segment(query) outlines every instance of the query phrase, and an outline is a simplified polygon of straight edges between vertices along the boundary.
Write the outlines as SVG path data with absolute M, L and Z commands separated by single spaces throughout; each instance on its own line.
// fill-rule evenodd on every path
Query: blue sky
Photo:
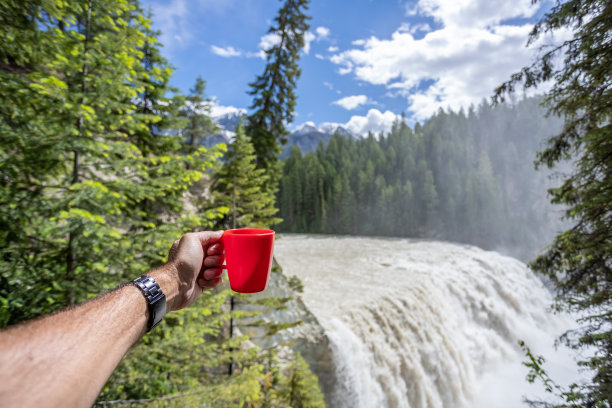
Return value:
M 308 13 L 311 17 L 307 45 L 301 56 L 302 75 L 298 84 L 296 114 L 292 128 L 309 121 L 317 125 L 331 122 L 344 125 L 357 134 L 386 131 L 398 114 L 405 113 L 410 123 L 424 120 L 440 108 L 461 109 L 490 97 L 495 86 L 532 60 L 538 46 L 553 41 L 549 37 L 529 49 L 525 48 L 527 36 L 533 24 L 551 4 L 547 3 L 532 5 L 530 0 L 311 0 Z M 216 114 L 249 107 L 248 83 L 263 71 L 265 63 L 261 51 L 270 43 L 266 33 L 281 4 L 279 0 L 142 0 L 143 6 L 153 10 L 154 27 L 162 31 L 163 53 L 176 68 L 172 84 L 187 93 L 199 74 L 207 81 L 207 96 L 214 98 Z

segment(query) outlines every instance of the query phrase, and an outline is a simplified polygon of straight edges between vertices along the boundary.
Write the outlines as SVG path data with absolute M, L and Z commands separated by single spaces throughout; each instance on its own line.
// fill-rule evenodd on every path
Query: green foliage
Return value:
M 288 281 L 288 282 L 290 286 L 295 292 L 299 293 L 303 293 L 304 287 L 302 281 L 296 276 L 291 276 Z
M 213 134 L 218 130 L 218 126 L 214 122 L 210 116 L 211 108 L 211 100 L 205 97 L 205 82 L 202 77 L 198 77 L 194 86 L 190 91 L 190 95 L 186 97 L 186 104 L 181 108 L 180 116 L 186 118 L 188 122 L 182 133 L 186 141 L 186 146 L 185 150 L 189 153 L 193 152 L 202 141 Z
M 496 90 L 496 98 L 502 101 L 505 94 L 513 91 L 517 85 L 527 88 L 533 87 L 544 81 L 552 80 L 554 84 L 544 102 L 551 113 L 565 117 L 563 129 L 549 140 L 538 156 L 538 165 L 555 166 L 563 159 L 570 158 L 576 162 L 575 170 L 567 175 L 561 186 L 550 190 L 551 202 L 566 207 L 565 216 L 573 226 L 559 234 L 548 248 L 532 265 L 534 269 L 548 277 L 557 291 L 556 308 L 578 312 L 580 328 L 566 333 L 563 338 L 572 348 L 589 350 L 590 357 L 583 357 L 579 364 L 592 373 L 591 383 L 576 383 L 570 387 L 570 393 L 575 396 L 570 406 L 610 406 L 612 399 L 612 244 L 612 110 L 610 104 L 612 97 L 612 43 L 609 38 L 612 27 L 612 3 L 602 0 L 572 0 L 557 3 L 531 31 L 529 42 L 533 44 L 542 34 L 569 29 L 573 35 L 558 46 L 548 47 L 532 65 L 524 68 Z
M 270 352 L 268 356 L 270 367 L 266 374 L 264 381 L 264 397 L 261 407 L 270 408 L 324 408 L 325 404 L 318 383 L 317 377 L 312 374 L 308 365 L 299 353 L 292 354 L 291 361 L 283 365 L 279 364 L 276 353 Z
M 269 178 L 265 185 L 265 190 L 275 194 L 281 170 L 281 166 L 278 156 L 282 152 L 281 145 L 286 143 L 287 132 L 285 125 L 292 122 L 296 99 L 295 90 L 301 71 L 298 65 L 299 53 L 304 44 L 304 35 L 310 26 L 306 23 L 309 18 L 305 13 L 309 0 L 285 0 L 283 5 L 268 32 L 278 37 L 278 42 L 269 49 L 265 50 L 267 61 L 263 74 L 259 75 L 255 81 L 249 84 L 250 88 L 249 94 L 255 96 L 250 108 L 254 111 L 249 115 L 245 133 L 251 138 L 257 158 L 257 168 L 264 168 Z
M 49 313 L 90 298 L 135 277 L 164 262 L 171 243 L 187 231 L 212 228 L 228 208 L 216 203 L 204 209 L 187 202 L 202 189 L 202 182 L 225 150 L 224 145 L 210 150 L 199 146 L 202 137 L 212 129 L 204 97 L 204 81 L 199 78 L 191 95 L 185 98 L 169 86 L 172 69 L 162 55 L 149 19 L 143 16 L 137 1 L 120 0 L 10 1 L 0 3 L 0 244 L 0 328 Z M 206 292 L 193 307 L 167 316 L 165 321 L 130 350 L 99 396 L 98 405 L 139 403 L 152 406 L 257 406 L 263 398 L 262 384 L 265 374 L 261 351 L 243 336 L 227 336 L 228 323 L 234 319 L 253 317 L 258 313 L 226 309 L 229 289 Z M 255 214 L 245 216 L 248 223 L 274 222 L 272 211 L 246 201 L 239 202 Z M 269 208 L 274 197 L 257 195 L 258 183 L 249 186 L 248 200 L 262 200 Z M 254 168 L 252 146 L 243 162 Z M 268 302 L 267 307 L 282 307 L 282 299 Z M 285 326 L 269 323 L 269 332 L 281 330 Z M 230 361 L 234 369 L 231 376 L 226 375 Z
M 28 18 L 9 19 L 2 30 L 0 82 L 0 164 L 0 222 L 2 226 L 0 272 L 3 326 L 48 313 L 90 298 L 104 290 L 141 274 L 164 260 L 171 242 L 186 231 L 212 226 L 214 210 L 204 213 L 187 211 L 181 199 L 219 156 L 218 151 L 199 148 L 189 156 L 179 155 L 180 139 L 165 134 L 164 130 L 177 126 L 175 103 L 167 97 L 170 70 L 155 48 L 154 34 L 149 29 L 150 24 L 129 1 L 86 2 L 3 4 L 2 16 L 20 12 Z M 162 376 L 146 382 L 108 383 L 109 393 L 120 389 L 140 397 L 169 390 L 173 383 Z M 139 369 L 139 374 L 171 370 L 173 366 L 162 358 L 134 360 L 125 360 Z M 19 49 L 13 49 L 13 43 L 6 38 L 12 37 L 39 39 Z M 170 336 L 183 346 L 198 340 L 198 334 L 191 331 L 190 336 Z M 147 339 L 143 345 L 134 349 L 134 353 L 147 354 Z M 177 330 L 165 326 L 157 335 L 169 335 Z M 174 356 L 185 361 L 188 350 Z
M 272 225 L 277 224 L 281 220 L 273 216 L 279 211 L 274 206 L 275 196 L 263 188 L 269 178 L 264 169 L 256 169 L 256 157 L 249 137 L 244 134 L 241 122 L 236 129 L 236 135 L 227 152 L 223 166 L 215 175 L 215 181 L 212 187 L 214 206 L 221 205 L 229 209 L 227 213 L 219 223 L 220 228 L 241 228 L 245 227 L 268 228 Z
M 172 74 L 172 70 L 167 60 L 161 56 L 160 46 L 157 39 L 160 33 L 151 29 L 150 24 L 151 16 L 149 11 L 146 20 L 142 20 L 142 12 L 136 3 L 133 18 L 143 22 L 141 30 L 144 35 L 144 42 L 138 49 L 140 53 L 140 63 L 135 68 L 140 85 L 139 96 L 135 101 L 136 109 L 133 116 L 147 125 L 137 127 L 130 136 L 136 146 L 146 155 L 150 153 L 161 154 L 168 151 L 176 152 L 180 140 L 174 137 L 167 137 L 169 133 L 175 132 L 185 126 L 185 119 L 179 118 L 178 115 L 184 104 L 184 97 L 169 85 Z
M 580 403 L 581 395 L 578 384 L 569 385 L 569 389 L 565 390 L 551 379 L 547 372 L 544 369 L 545 359 L 541 356 L 534 355 L 529 348 L 523 341 L 518 342 L 528 360 L 522 364 L 529 369 L 526 379 L 529 383 L 533 383 L 537 381 L 541 382 L 546 392 L 565 402 L 559 405 L 554 405 L 558 407 L 586 407 Z M 530 406 L 535 407 L 541 406 L 550 407 L 554 406 L 551 404 L 537 400 L 525 399 L 524 401 Z M 587 406 L 597 408 L 606 408 L 607 406 L 603 401 L 599 401 L 592 405 Z
M 259 348 L 246 346 L 247 336 L 228 338 L 224 333 L 228 321 L 232 316 L 224 306 L 230 294 L 229 290 L 205 292 L 195 305 L 166 317 L 162 330 L 156 330 L 141 340 L 140 344 L 130 350 L 117 369 L 99 397 L 100 401 L 132 400 L 146 398 L 158 400 L 160 396 L 174 396 L 172 405 L 184 406 L 186 397 L 193 405 L 197 401 L 209 403 L 213 401 L 229 406 L 242 407 L 246 401 L 257 400 L 261 395 L 259 381 L 263 375 L 259 357 Z M 226 368 L 231 361 L 234 369 L 232 377 L 227 375 Z M 233 317 L 239 316 L 238 311 Z
M 549 206 L 542 205 L 547 176 L 533 171 L 532 160 L 538 145 L 560 127 L 560 119 L 544 117 L 543 111 L 537 109 L 538 99 L 527 99 L 513 106 L 503 105 L 495 107 L 483 105 L 466 113 L 439 112 L 421 126 L 417 124 L 413 130 L 399 120 L 388 134 L 357 139 L 334 135 L 326 147 L 321 143 L 315 152 L 304 155 L 294 146 L 285 162 L 278 197 L 281 217 L 285 220 L 278 226 L 281 231 L 437 238 L 474 244 L 489 249 L 504 247 L 523 258 L 528 258 L 544 239 L 552 237 L 555 223 Z
M 154 113 L 146 113 L 137 105 L 146 91 L 142 61 L 149 21 L 136 14 L 136 8 L 127 1 L 108 1 L 102 2 L 63 2 L 3 4 L 2 16 L 22 12 L 29 24 L 22 24 L 19 18 L 9 20 L 2 30 L 0 82 L 0 148 L 0 214 L 2 258 L 0 262 L 1 297 L 6 301 L 5 322 L 10 324 L 40 315 L 83 300 L 130 277 L 137 276 L 163 259 L 170 242 L 183 231 L 209 223 L 205 218 L 184 211 L 179 199 L 212 163 L 217 153 L 200 148 L 192 157 L 177 156 L 169 147 L 178 146 L 175 138 L 166 137 L 143 139 L 140 135 L 163 118 Z M 162 217 L 144 204 L 153 202 L 172 223 L 161 223 Z M 33 43 L 15 49 L 13 38 L 32 38 Z
M 293 408 L 324 408 L 325 406 L 318 384 L 318 380 L 311 372 L 307 364 L 299 353 L 296 353 L 292 363 L 289 368 L 288 382 L 287 387 L 289 390 L 289 405 Z

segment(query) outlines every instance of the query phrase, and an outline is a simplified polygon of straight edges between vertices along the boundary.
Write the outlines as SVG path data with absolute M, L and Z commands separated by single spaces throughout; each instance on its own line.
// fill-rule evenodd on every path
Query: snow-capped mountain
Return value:
M 353 136 L 348 130 L 340 124 L 327 122 L 317 127 L 313 122 L 309 121 L 298 126 L 292 130 L 288 137 L 288 143 L 284 146 L 284 150 L 281 157 L 285 157 L 290 153 L 291 146 L 295 145 L 299 147 L 303 154 L 315 150 L 319 142 L 323 141 L 326 145 L 335 133 L 339 133 L 346 137 Z M 239 112 L 231 112 L 213 117 L 221 129 L 219 133 L 212 137 L 208 138 L 205 144 L 211 146 L 220 143 L 229 143 L 235 135 L 235 129 L 241 119 L 246 119 L 246 115 L 243 111 Z
M 246 119 L 246 113 L 242 110 L 236 111 L 227 113 L 219 116 L 213 117 L 216 123 L 223 129 L 231 132 L 235 135 L 235 129 L 241 119 Z
M 284 147 L 284 151 L 281 157 L 285 157 L 290 153 L 291 146 L 295 145 L 299 147 L 302 153 L 306 153 L 316 150 L 318 144 L 321 140 L 326 145 L 335 133 L 339 133 L 347 137 L 351 136 L 350 132 L 339 124 L 335 123 L 325 123 L 318 127 L 313 122 L 309 121 L 298 126 L 288 135 L 289 143 Z

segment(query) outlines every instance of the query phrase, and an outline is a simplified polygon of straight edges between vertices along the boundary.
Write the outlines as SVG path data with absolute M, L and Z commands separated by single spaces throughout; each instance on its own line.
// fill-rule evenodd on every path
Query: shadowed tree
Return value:
M 559 234 L 547 250 L 532 263 L 533 268 L 551 279 L 557 292 L 556 303 L 557 308 L 577 312 L 580 317 L 578 329 L 567 332 L 562 339 L 575 349 L 588 351 L 579 363 L 592 374 L 590 383 L 575 383 L 567 389 L 546 385 L 547 390 L 557 393 L 563 401 L 558 406 L 609 407 L 612 401 L 612 118 L 612 3 L 608 0 L 571 0 L 557 3 L 534 27 L 529 38 L 529 44 L 547 33 L 570 29 L 572 36 L 560 44 L 544 50 L 533 64 L 524 68 L 496 90 L 495 99 L 501 100 L 518 86 L 532 88 L 545 81 L 552 80 L 554 84 L 543 102 L 551 113 L 566 118 L 562 131 L 549 139 L 545 149 L 538 154 L 537 165 L 552 167 L 570 157 L 576 164 L 575 168 L 565 179 L 560 187 L 549 190 L 553 203 L 564 205 L 567 209 L 564 216 L 572 223 L 572 227 Z M 550 381 L 541 370 L 540 361 L 529 353 L 532 371 L 531 379 L 538 377 Z
M 242 228 L 247 227 L 268 228 L 276 224 L 281 220 L 273 216 L 279 211 L 274 206 L 274 196 L 269 192 L 265 191 L 263 187 L 269 178 L 264 169 L 256 169 L 256 157 L 249 137 L 244 134 L 242 123 L 241 121 L 236 128 L 236 136 L 229 146 L 225 162 L 217 174 L 212 189 L 214 206 L 222 205 L 230 209 L 225 216 L 219 223 L 219 228 Z
M 182 135 L 185 139 L 186 146 L 184 150 L 188 153 L 195 151 L 202 141 L 216 132 L 219 128 L 212 119 L 210 115 L 211 111 L 211 101 L 205 95 L 206 83 L 202 77 L 198 76 L 194 85 L 189 94 L 185 99 L 185 104 L 181 110 L 180 116 L 185 118 L 188 122 L 182 131 Z
M 308 0 L 285 0 L 273 24 L 268 31 L 269 35 L 274 35 L 275 43 L 270 49 L 265 50 L 267 63 L 263 73 L 257 77 L 255 81 L 249 84 L 250 88 L 249 94 L 255 97 L 250 108 L 254 110 L 247 119 L 246 134 L 250 137 L 256 153 L 257 167 L 265 170 L 269 178 L 264 185 L 265 190 L 275 193 L 281 174 L 281 164 L 277 156 L 282 152 L 281 145 L 287 142 L 287 134 L 286 125 L 292 122 L 296 99 L 295 90 L 301 71 L 298 65 L 300 51 L 304 45 L 304 36 L 309 27 L 307 23 L 308 17 L 305 13 L 308 7 Z

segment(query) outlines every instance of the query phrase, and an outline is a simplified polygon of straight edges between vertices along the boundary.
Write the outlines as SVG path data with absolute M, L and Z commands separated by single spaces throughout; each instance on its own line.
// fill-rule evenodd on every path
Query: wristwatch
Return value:
M 147 302 L 149 315 L 148 320 L 147 331 L 151 331 L 155 327 L 162 321 L 166 313 L 166 297 L 157 282 L 149 276 L 144 275 L 132 281 L 132 283 L 140 289 L 145 297 Z

